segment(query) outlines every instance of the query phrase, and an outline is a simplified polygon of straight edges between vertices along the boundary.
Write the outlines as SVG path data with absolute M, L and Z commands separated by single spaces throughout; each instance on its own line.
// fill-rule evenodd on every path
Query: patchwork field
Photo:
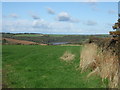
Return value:
M 44 36 L 41 34 L 19 34 L 14 36 L 19 36 L 17 37 L 21 36 L 30 37 L 35 37 Z
M 91 78 L 86 78 L 87 74 L 91 71 L 87 70 L 89 71 L 82 73 L 81 74 L 79 69 L 80 56 L 80 52 L 82 48 L 82 46 L 48 46 L 30 45 L 3 45 L 2 50 L 4 51 L 2 51 L 3 75 L 3 87 L 8 88 L 97 88 L 106 87 L 105 82 L 104 85 L 100 77 L 96 76 L 90 77 Z M 65 52 L 67 52 L 71 53 L 74 57 L 74 59 L 67 62 L 61 59 L 60 57 L 64 55 Z
M 38 43 L 33 42 L 31 41 L 19 40 L 7 38 L 3 38 L 4 41 L 9 43 L 10 44 L 15 44 L 15 45 L 19 44 L 20 46 L 20 44 L 25 45 L 38 45 Z M 39 45 L 40 45 L 41 44 L 39 44 Z

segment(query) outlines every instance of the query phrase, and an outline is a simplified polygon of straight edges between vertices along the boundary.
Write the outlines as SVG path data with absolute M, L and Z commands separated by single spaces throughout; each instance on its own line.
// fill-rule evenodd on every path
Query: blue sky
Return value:
M 112 25 L 117 21 L 118 15 L 118 3 L 116 2 L 3 2 L 2 5 L 2 12 L 3 26 L 2 31 L 5 32 L 11 32 L 15 33 L 26 32 L 54 34 L 108 34 L 108 32 L 112 30 Z

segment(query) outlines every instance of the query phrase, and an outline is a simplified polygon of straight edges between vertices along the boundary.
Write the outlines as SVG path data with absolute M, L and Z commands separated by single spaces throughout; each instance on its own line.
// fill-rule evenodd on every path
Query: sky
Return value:
M 111 32 L 112 30 L 112 25 L 117 21 L 118 17 L 118 3 L 116 2 L 2 2 L 2 32 L 21 33 L 34 33 L 53 34 L 108 34 L 110 30 Z

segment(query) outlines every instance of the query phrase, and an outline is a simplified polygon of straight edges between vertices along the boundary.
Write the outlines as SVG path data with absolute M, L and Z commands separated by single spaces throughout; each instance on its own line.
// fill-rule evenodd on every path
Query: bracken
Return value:
M 101 47 L 99 43 L 99 45 L 95 43 L 91 43 L 89 44 L 85 44 L 83 50 L 82 48 L 80 59 L 81 59 L 80 64 L 81 72 L 85 71 L 86 69 L 91 68 L 92 70 L 93 71 L 89 73 L 87 77 L 89 77 L 93 75 L 99 75 L 102 79 L 103 80 L 107 78 L 109 81 L 109 88 L 118 88 L 120 85 L 119 86 L 120 80 L 120 61 L 118 55 L 119 57 L 119 53 L 117 49 L 120 49 L 117 46 L 112 48 L 110 47 L 112 47 L 111 45 L 108 49 L 107 46 L 107 44 L 106 43 L 102 44 L 102 45 Z M 115 46 L 114 44 L 113 46 Z

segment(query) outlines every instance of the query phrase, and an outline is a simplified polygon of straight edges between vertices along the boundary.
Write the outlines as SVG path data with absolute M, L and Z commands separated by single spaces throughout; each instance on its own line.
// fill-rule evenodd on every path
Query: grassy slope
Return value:
M 53 34 L 49 34 L 49 36 L 54 37 L 60 37 L 69 36 L 67 35 L 63 35 Z
M 40 34 L 19 34 L 17 35 L 13 35 L 16 36 L 24 36 L 29 37 L 33 37 L 44 36 Z
M 79 46 L 39 46 L 35 45 L 31 46 L 27 45 L 26 46 L 14 45 L 6 45 L 4 46 L 3 47 L 3 75 L 3 81 L 7 86 L 8 87 L 12 87 L 16 88 L 20 87 L 23 88 L 27 87 L 32 88 L 72 88 L 83 88 L 90 87 L 88 88 L 94 87 L 92 88 L 99 87 L 103 87 L 103 85 L 100 78 L 98 77 L 92 77 L 88 79 L 86 77 L 87 72 L 81 74 L 79 70 L 76 70 L 76 69 L 79 65 L 80 49 L 82 48 Z M 74 61 L 75 62 L 67 63 L 65 62 L 60 60 L 59 57 L 63 55 L 63 54 L 66 50 L 70 51 L 77 56 L 76 57 Z
M 33 37 L 44 36 L 41 34 L 20 34 L 16 35 L 13 36 L 24 36 L 29 37 Z M 64 35 L 52 34 L 48 34 L 49 36 L 54 37 L 61 37 L 66 36 L 68 35 Z

